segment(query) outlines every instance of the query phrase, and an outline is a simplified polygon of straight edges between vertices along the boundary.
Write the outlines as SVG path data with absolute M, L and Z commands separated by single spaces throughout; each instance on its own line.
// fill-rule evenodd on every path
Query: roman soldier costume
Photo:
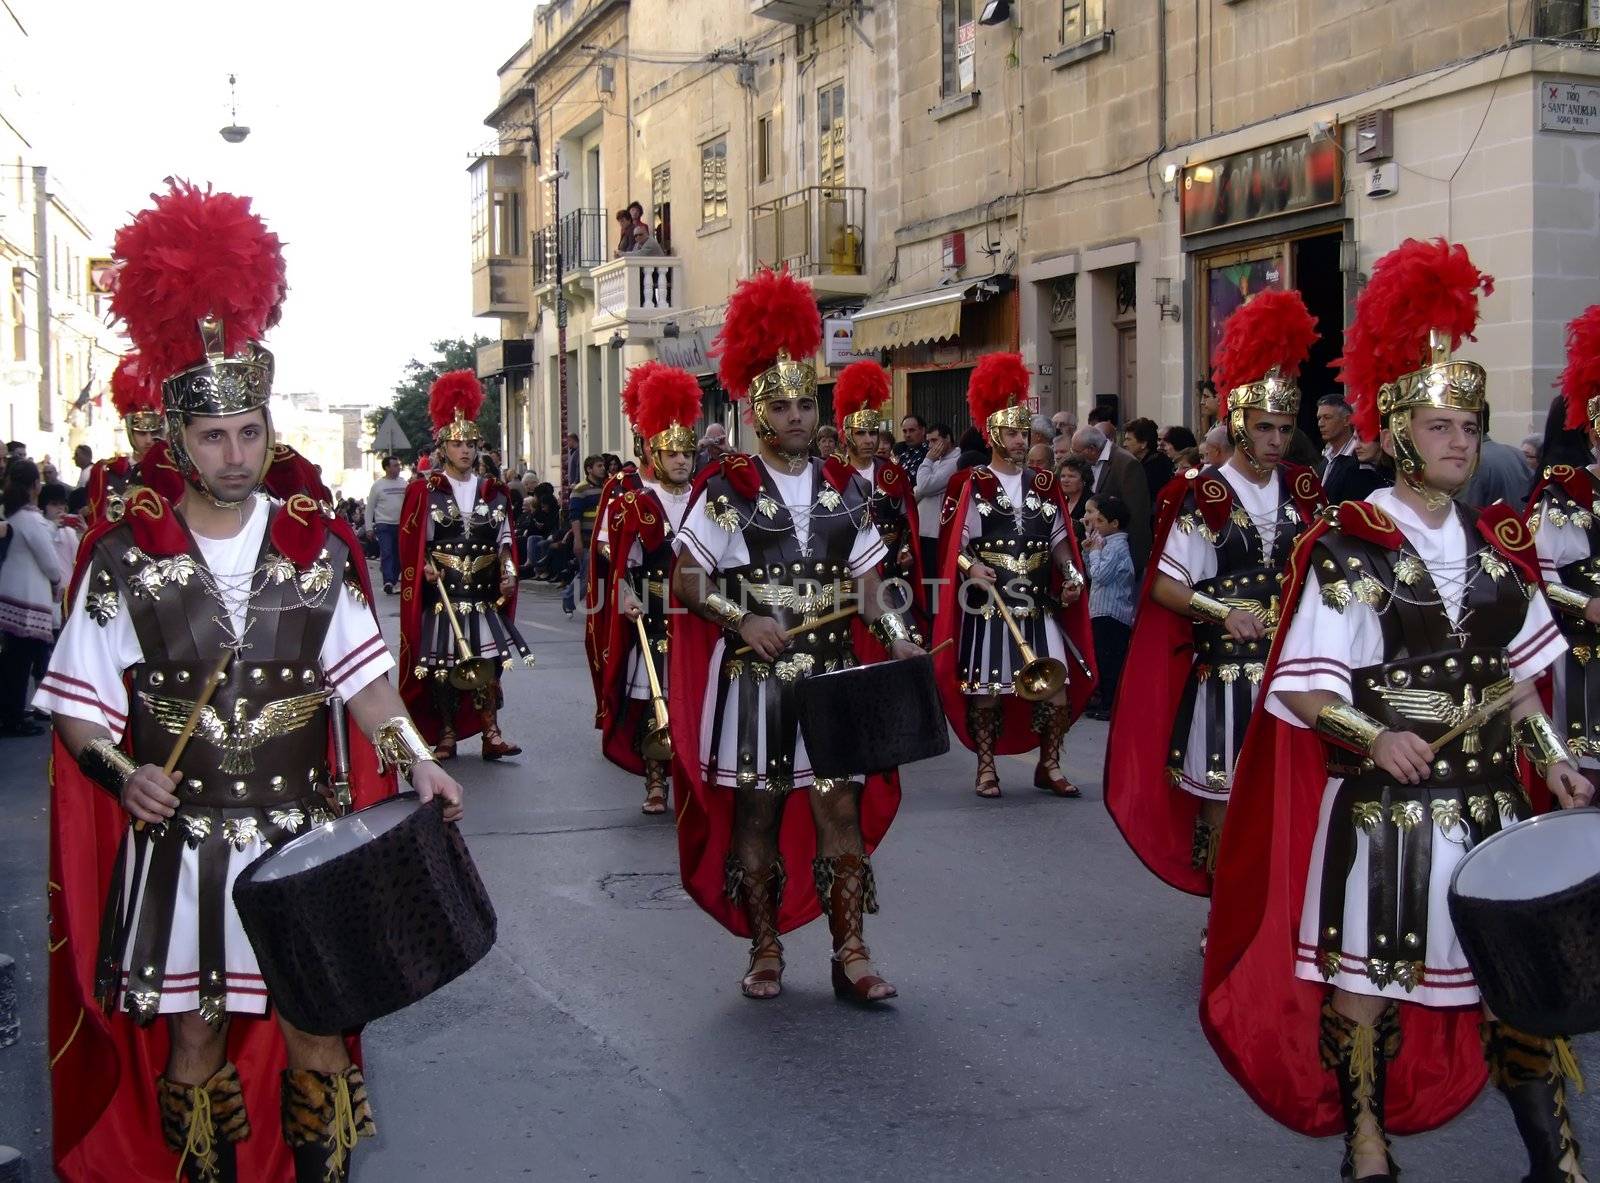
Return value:
M 1502 505 L 1471 509 L 1424 480 L 1426 465 L 1413 436 L 1414 413 L 1438 409 L 1485 413 L 1485 370 L 1450 354 L 1477 325 L 1478 295 L 1492 288 L 1459 245 L 1409 240 L 1378 262 L 1358 302 L 1341 366 L 1362 436 L 1388 431 L 1401 477 L 1415 497 L 1381 489 L 1365 502 L 1346 502 L 1307 532 L 1292 556 L 1277 641 L 1267 664 L 1263 708 L 1240 756 L 1216 877 L 1202 1007 L 1203 1026 L 1224 1064 L 1268 1114 L 1304 1134 L 1345 1134 L 1345 1178 L 1355 1176 L 1355 1158 L 1387 1159 L 1387 1132 L 1414 1133 L 1444 1124 L 1471 1103 L 1488 1076 L 1510 1101 L 1538 1181 L 1581 1178 L 1562 1084 L 1565 1044 L 1523 1033 L 1479 1011 L 1479 994 L 1443 902 L 1453 871 L 1473 845 L 1543 804 L 1543 773 L 1569 758 L 1545 715 L 1473 712 L 1550 669 L 1566 648 L 1539 587 L 1534 542 L 1518 514 Z M 1374 762 L 1377 740 L 1392 729 L 1435 747 L 1426 778 L 1405 784 Z M 1296 693 L 1328 692 L 1312 728 L 1281 696 Z M 1444 515 L 1440 526 L 1423 521 L 1417 503 Z M 1385 1170 L 1358 1177 L 1389 1180 L 1396 1169 L 1390 1157 Z M 1519 773 L 1519 749 L 1541 776 Z
M 978 756 L 979 795 L 999 796 L 994 756 L 1038 748 L 1034 786 L 1058 796 L 1077 797 L 1081 793 L 1060 773 L 1060 748 L 1069 728 L 1082 711 L 1097 682 L 1086 596 L 1063 597 L 1063 592 L 1084 587 L 1079 551 L 1059 485 L 1051 471 L 1031 467 L 1007 474 L 987 464 L 958 472 L 949 483 L 942 510 L 940 550 L 942 564 L 940 589 L 953 588 L 954 602 L 934 606 L 934 663 L 946 714 L 957 737 Z M 973 418 L 997 452 L 1002 428 L 1028 429 L 1030 376 L 1018 354 L 991 354 L 980 360 L 969 381 L 968 404 Z M 992 568 L 998 576 L 991 595 L 965 581 L 974 559 Z M 1034 683 L 1047 662 L 1065 700 Z
M 1589 606 L 1600 593 L 1600 479 L 1594 466 L 1579 468 L 1566 464 L 1547 467 L 1531 498 L 1527 521 L 1534 536 L 1547 596 L 1570 648 L 1554 668 L 1553 717 L 1571 752 L 1590 776 L 1600 775 L 1600 626 L 1588 619 Z M 1595 304 L 1568 324 L 1567 363 L 1560 378 L 1569 429 L 1600 432 L 1600 304 Z
M 835 993 L 859 1001 L 879 1001 L 894 990 L 867 969 L 862 913 L 878 910 L 870 853 L 886 832 L 899 802 L 895 775 L 866 776 L 864 785 L 814 775 L 799 727 L 800 686 L 808 676 L 858 665 L 863 617 L 841 617 L 884 557 L 884 545 L 871 518 L 869 487 L 846 463 L 797 455 L 782 464 L 742 453 L 729 456 L 703 476 L 677 537 L 680 571 L 691 556 L 713 588 L 694 611 L 672 614 L 669 679 L 680 856 L 684 885 L 693 899 L 734 933 L 752 938 L 750 969 L 741 985 L 749 998 L 773 998 L 783 969 L 780 935 L 826 913 L 833 940 Z M 786 273 L 763 272 L 739 285 L 717 343 L 722 384 L 748 404 L 756 432 L 765 442 L 780 438 L 766 418 L 771 401 L 816 399 L 816 374 L 811 360 L 821 342 L 820 318 L 811 290 Z M 789 647 L 773 661 L 763 660 L 742 644 L 738 631 L 747 615 L 770 618 L 791 633 Z M 884 645 L 908 635 L 903 620 L 888 612 L 874 624 Z
M 502 673 L 519 657 L 532 667 L 533 657 L 515 622 L 518 570 L 509 491 L 501 481 L 471 473 L 459 479 L 443 464 L 409 484 L 402 507 L 399 542 L 402 567 L 400 678 L 402 697 L 440 760 L 455 757 L 457 742 L 481 731 L 483 760 L 519 755 L 521 748 L 504 740 L 498 721 Z M 470 370 L 443 373 L 430 388 L 429 410 L 437 441 L 482 441 L 476 418 L 483 404 L 483 390 Z
M 1202 812 L 1203 802 L 1227 803 L 1239 749 L 1259 692 L 1280 609 L 1282 575 L 1294 546 L 1326 504 L 1321 485 L 1311 469 L 1281 462 L 1268 470 L 1256 460 L 1247 420 L 1250 411 L 1295 416 L 1301 399 L 1296 377 L 1318 333 L 1298 291 L 1263 291 L 1233 313 L 1226 323 L 1213 374 L 1236 457 L 1226 465 L 1190 470 L 1174 478 L 1160 494 L 1154 553 L 1146 571 L 1129 651 L 1129 668 L 1141 671 L 1120 690 L 1106 753 L 1105 801 L 1121 832 L 1145 864 L 1166 882 L 1195 894 L 1209 894 L 1221 827 Z M 1188 612 L 1174 612 L 1152 595 L 1161 575 L 1188 591 Z M 1264 625 L 1258 639 L 1232 637 L 1226 623 L 1233 610 L 1247 611 Z
M 886 552 L 881 572 L 893 600 L 893 610 L 909 615 L 915 637 L 927 635 L 926 591 L 918 532 L 917 506 L 912 479 L 897 460 L 874 455 L 865 467 L 856 464 L 856 470 L 872 489 L 870 505 L 874 521 L 884 541 Z M 887 370 L 874 360 L 854 361 L 841 372 L 834 385 L 833 405 L 843 447 L 848 455 L 853 431 L 866 429 L 876 433 L 884 427 L 890 399 L 890 378 Z
M 596 660 L 600 684 L 597 723 L 603 734 L 602 749 L 610 761 L 646 779 L 645 813 L 665 813 L 671 754 L 671 733 L 667 726 L 668 600 L 674 540 L 692 494 L 690 481 L 672 482 L 666 469 L 669 452 L 687 456 L 686 470 L 691 470 L 701 406 L 700 382 L 687 372 L 656 364 L 648 373 L 627 414 L 643 442 L 645 473 L 621 473 L 607 485 L 612 491 L 595 534 L 597 551 L 610 559 L 606 581 L 589 581 L 589 618 L 600 641 Z M 626 609 L 631 602 L 643 609 L 637 624 Z
M 118 455 L 93 463 L 86 485 L 85 522 L 90 529 L 103 519 L 118 520 L 124 511 L 126 498 L 137 483 L 138 467 L 148 447 L 148 437 L 159 435 L 164 428 L 160 380 L 153 380 L 134 350 L 122 356 L 113 372 L 110 384 L 113 404 L 122 420 L 132 455 Z
M 374 1132 L 360 1067 L 329 1073 L 287 1067 L 279 1024 L 264 1018 L 270 999 L 228 891 L 237 873 L 273 847 L 345 807 L 370 804 L 394 790 L 360 731 L 343 740 L 343 704 L 392 666 L 371 608 L 365 561 L 350 529 L 303 492 L 279 501 L 256 490 L 237 503 L 245 525 L 230 539 L 197 536 L 167 497 L 148 485 L 133 489 L 118 520 L 105 515 L 80 546 L 67 621 L 35 704 L 105 729 L 73 758 L 57 731 L 52 762 L 50 1049 L 56 1170 L 66 1180 L 171 1180 L 175 1165 L 190 1180 L 344 1179 L 356 1140 Z M 119 273 L 112 305 L 161 386 L 178 496 L 211 497 L 182 441 L 188 419 L 262 412 L 270 437 L 271 356 L 258 342 L 276 320 L 285 288 L 280 247 L 242 198 L 177 183 L 116 236 Z M 168 1040 L 156 1017 L 196 1011 L 213 1026 L 232 1020 L 228 1061 L 203 1085 L 157 1077 Z M 182 775 L 175 814 L 157 824 L 131 823 L 119 794 L 139 766 L 176 763 Z M 425 750 L 407 720 L 396 718 L 377 729 L 378 748 L 394 755 Z M 281 1111 L 285 1139 L 259 1136 Z

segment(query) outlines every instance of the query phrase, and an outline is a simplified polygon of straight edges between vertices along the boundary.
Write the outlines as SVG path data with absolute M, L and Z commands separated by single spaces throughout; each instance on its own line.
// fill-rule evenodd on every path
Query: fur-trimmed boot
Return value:
M 1581 1075 L 1567 1042 L 1528 1034 L 1497 1020 L 1486 1020 L 1480 1026 L 1491 1083 L 1506 1096 L 1529 1156 L 1530 1170 L 1523 1183 L 1579 1183 L 1586 1178 L 1580 1165 L 1580 1148 L 1572 1128 L 1564 1081 L 1570 1078 L 1582 1090 Z
M 203 1085 L 182 1084 L 163 1076 L 157 1078 L 157 1097 L 163 1136 L 168 1148 L 180 1156 L 180 1172 L 189 1183 L 233 1183 L 237 1182 L 236 1144 L 251 1135 L 238 1071 L 231 1062 L 227 1062 Z
M 1400 1031 L 1396 1006 L 1390 1005 L 1375 1025 L 1362 1024 L 1337 1012 L 1330 999 L 1324 1003 L 1321 1013 L 1320 1053 L 1323 1066 L 1336 1073 L 1346 1130 L 1340 1178 L 1358 1183 L 1393 1183 L 1400 1172 L 1393 1159 L 1384 1123 L 1387 1065 L 1399 1052 Z M 1375 1142 L 1380 1145 L 1388 1166 L 1386 1172 L 1356 1176 L 1354 1165 L 1357 1149 L 1370 1150 Z
M 1039 757 L 1034 776 L 1034 787 L 1060 797 L 1072 798 L 1081 797 L 1081 791 L 1060 772 L 1060 751 L 1071 723 L 1070 709 L 1067 705 L 1038 702 L 1033 706 L 1033 729 L 1040 737 Z
M 284 1069 L 281 1078 L 281 1113 L 284 1139 L 293 1153 L 297 1183 L 345 1183 L 349 1174 L 351 1153 L 359 1140 L 376 1135 L 362 1070 L 353 1064 L 336 1073 L 324 1073 L 309 1069 Z
M 864 914 L 878 912 L 875 878 L 869 857 L 858 854 L 816 857 L 813 866 L 818 896 L 827 917 L 833 945 L 831 972 L 833 988 L 837 997 L 859 1003 L 877 1003 L 896 996 L 898 991 L 883 978 L 870 974 L 852 980 L 845 970 L 846 965 L 871 960 L 864 942 Z

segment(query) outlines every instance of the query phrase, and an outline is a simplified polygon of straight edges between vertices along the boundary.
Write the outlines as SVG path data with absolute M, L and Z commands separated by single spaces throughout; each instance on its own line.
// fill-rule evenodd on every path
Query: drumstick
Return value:
M 809 623 L 802 623 L 785 631 L 785 637 L 793 637 L 856 614 L 860 610 L 857 606 L 851 605 L 836 610 Z M 733 656 L 738 657 L 747 655 L 754 651 L 747 644 L 734 651 Z
M 1512 690 L 1508 689 L 1502 693 L 1481 703 L 1460 722 L 1430 744 L 1430 754 L 1436 756 L 1450 742 L 1465 732 L 1480 726 L 1495 714 L 1509 705 L 1512 697 Z
M 201 690 L 182 729 L 179 733 L 162 770 L 169 777 L 175 769 L 197 725 L 202 713 L 226 674 L 227 669 L 236 653 L 228 649 L 216 663 Z M 145 822 L 139 819 L 134 826 L 136 831 L 143 830 Z

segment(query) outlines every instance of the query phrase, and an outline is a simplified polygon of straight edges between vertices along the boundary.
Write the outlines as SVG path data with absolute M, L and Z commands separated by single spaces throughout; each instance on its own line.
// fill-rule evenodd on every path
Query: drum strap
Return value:
M 226 842 L 208 841 L 201 844 L 198 854 L 198 874 L 199 882 L 197 902 L 200 1013 L 209 1021 L 218 1021 L 226 1008 L 226 945 L 227 879 L 230 847 Z
M 1380 800 L 1380 812 L 1376 823 L 1367 830 L 1368 841 L 1367 850 L 1368 859 L 1367 926 L 1368 975 L 1377 986 L 1388 985 L 1393 957 L 1397 949 L 1396 932 L 1397 861 L 1396 829 L 1391 819 L 1390 798 L 1386 790 Z

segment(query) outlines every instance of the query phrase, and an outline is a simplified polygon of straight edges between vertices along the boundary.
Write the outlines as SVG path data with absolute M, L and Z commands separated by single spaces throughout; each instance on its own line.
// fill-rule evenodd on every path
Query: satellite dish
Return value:
M 236 86 L 236 76 L 230 73 L 228 79 L 230 86 L 232 122 L 228 125 L 222 128 L 219 133 L 224 140 L 231 144 L 241 143 L 249 136 L 251 128 L 238 124 L 237 115 Z

